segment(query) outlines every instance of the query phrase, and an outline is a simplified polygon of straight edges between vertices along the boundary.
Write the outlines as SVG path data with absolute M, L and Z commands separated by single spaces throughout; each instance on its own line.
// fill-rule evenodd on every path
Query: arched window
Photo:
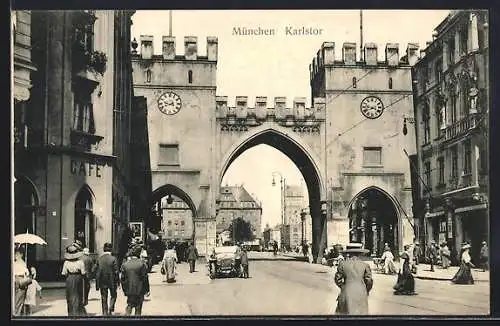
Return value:
M 92 194 L 88 188 L 84 187 L 79 192 L 75 201 L 75 213 L 74 230 L 75 234 L 74 236 L 75 240 L 79 240 L 88 248 L 90 252 L 95 252 L 95 235 L 96 231 L 95 222 L 95 218 L 93 213 L 92 200 Z
M 21 178 L 15 181 L 15 204 L 15 215 L 14 226 L 15 234 L 26 233 L 36 234 L 36 223 L 38 199 L 36 194 L 36 190 L 29 180 Z M 33 245 L 28 247 L 28 261 L 35 262 L 36 254 L 36 246 Z
M 388 88 L 391 89 L 393 88 L 393 81 L 391 76 L 388 81 Z
M 353 77 L 352 80 L 352 88 L 356 88 L 357 86 L 357 81 L 356 77 Z
M 189 70 L 188 73 L 188 83 L 191 84 L 192 84 L 193 78 L 192 70 Z
M 152 77 L 152 73 L 150 69 L 149 68 L 146 72 L 146 81 L 147 83 L 151 83 Z

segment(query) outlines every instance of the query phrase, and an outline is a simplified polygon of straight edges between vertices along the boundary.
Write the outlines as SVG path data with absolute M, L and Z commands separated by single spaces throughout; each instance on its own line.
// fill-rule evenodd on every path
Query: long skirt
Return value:
M 166 274 L 166 281 L 170 283 L 176 282 L 175 281 L 175 271 L 176 267 L 175 260 L 172 258 L 167 258 L 164 264 L 164 266 Z
M 441 264 L 443 269 L 445 269 L 449 267 L 450 265 L 450 258 L 447 256 L 442 255 L 441 258 Z
M 452 282 L 456 284 L 474 284 L 474 281 L 472 276 L 471 269 L 470 265 L 463 262 L 462 262 L 458 271 L 452 279 Z
M 397 269 L 396 268 L 393 260 L 388 260 L 386 259 L 384 263 L 384 273 L 389 274 L 395 274 L 397 273 Z
M 68 313 L 68 316 L 79 316 L 84 313 L 82 311 L 84 296 L 84 279 L 83 275 L 79 274 L 69 274 L 66 279 L 66 297 Z
M 405 295 L 414 294 L 415 290 L 415 283 L 413 275 L 408 271 L 404 271 L 406 272 L 400 273 L 399 272 L 397 280 L 396 284 L 393 286 L 394 292 L 394 294 L 398 294 L 398 295 L 402 294 Z
M 17 316 L 21 316 L 23 312 L 23 308 L 27 292 L 27 289 L 22 289 L 20 288 L 17 280 L 15 282 L 15 304 L 14 315 Z

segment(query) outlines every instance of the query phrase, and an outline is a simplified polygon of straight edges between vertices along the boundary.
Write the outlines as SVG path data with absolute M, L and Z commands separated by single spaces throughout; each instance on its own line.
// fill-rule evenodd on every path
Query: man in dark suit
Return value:
M 248 278 L 249 276 L 249 268 L 247 251 L 245 247 L 242 248 L 241 257 L 241 263 L 243 270 L 242 277 L 244 278 Z
M 373 282 L 371 270 L 368 264 L 362 261 L 358 256 L 369 253 L 369 250 L 362 248 L 362 244 L 358 243 L 348 244 L 344 253 L 349 257 L 339 264 L 335 276 L 335 283 L 342 290 L 338 296 L 336 314 L 359 315 L 365 315 L 369 313 L 368 308 L 368 296 L 373 286 Z
M 136 246 L 130 250 L 130 259 L 123 263 L 121 270 L 121 283 L 124 294 L 127 298 L 126 315 L 131 315 L 133 307 L 135 309 L 135 315 L 137 316 L 141 315 L 144 297 L 150 290 L 148 275 L 148 269 L 145 263 L 139 258 L 142 250 L 141 246 Z
M 190 267 L 190 273 L 193 273 L 195 270 L 195 263 L 198 257 L 198 252 L 192 241 L 189 246 L 186 253 L 187 259 L 189 263 Z
M 96 290 L 100 291 L 101 295 L 102 315 L 112 315 L 114 310 L 117 296 L 117 290 L 119 283 L 119 279 L 118 260 L 111 254 L 112 248 L 112 243 L 105 243 L 103 248 L 104 254 L 98 259 L 96 275 Z M 108 308 L 108 290 L 111 298 L 110 301 L 109 310 Z

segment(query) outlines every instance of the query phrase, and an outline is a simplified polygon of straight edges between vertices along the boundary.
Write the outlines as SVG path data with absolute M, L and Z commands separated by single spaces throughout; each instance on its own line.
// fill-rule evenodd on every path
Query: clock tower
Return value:
M 329 196 L 327 219 L 327 240 L 329 245 L 353 241 L 360 242 L 376 256 L 387 241 L 395 253 L 402 249 L 402 245 L 413 242 L 414 229 L 413 224 L 410 168 L 409 159 L 405 151 L 411 156 L 415 151 L 414 126 L 409 123 L 413 120 L 413 109 L 411 68 L 417 57 L 418 45 L 409 43 L 405 55 L 400 57 L 399 44 L 393 43 L 386 44 L 382 60 L 379 60 L 377 44 L 365 43 L 361 62 L 357 58 L 357 43 L 343 43 L 339 58 L 335 52 L 335 43 L 325 41 L 310 65 L 310 75 L 312 99 L 323 98 L 326 103 L 326 122 L 328 126 L 325 139 L 326 166 Z M 406 122 L 408 131 L 403 134 L 403 126 Z M 382 216 L 392 216 L 384 220 Z
M 142 35 L 136 47 L 140 47 L 140 52 L 136 51 L 132 56 L 134 95 L 144 97 L 147 103 L 148 129 L 152 175 L 153 207 L 153 214 L 159 214 L 170 205 L 168 198 L 177 198 L 183 201 L 191 211 L 194 221 L 193 239 L 202 254 L 215 238 L 215 231 L 212 238 L 207 230 L 211 228 L 210 221 L 215 222 L 215 199 L 218 194 L 217 189 L 212 189 L 213 180 L 217 178 L 215 171 L 215 151 L 213 139 L 215 139 L 216 76 L 218 41 L 216 37 L 206 37 L 206 54 L 201 54 L 199 50 L 198 37 L 185 35 L 181 51 L 176 45 L 176 38 L 172 36 L 164 36 L 159 40 L 161 51 L 154 53 L 154 36 Z

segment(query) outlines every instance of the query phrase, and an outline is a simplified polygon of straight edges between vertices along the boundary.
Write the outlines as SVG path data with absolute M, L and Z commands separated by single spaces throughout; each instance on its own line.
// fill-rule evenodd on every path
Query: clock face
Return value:
M 161 112 L 168 115 L 172 115 L 177 113 L 181 109 L 182 103 L 180 97 L 176 94 L 172 92 L 166 92 L 161 95 L 158 100 L 158 107 Z
M 362 113 L 366 118 L 373 119 L 380 117 L 384 110 L 384 107 L 382 101 L 377 97 L 373 96 L 369 96 L 362 100 L 360 108 Z

